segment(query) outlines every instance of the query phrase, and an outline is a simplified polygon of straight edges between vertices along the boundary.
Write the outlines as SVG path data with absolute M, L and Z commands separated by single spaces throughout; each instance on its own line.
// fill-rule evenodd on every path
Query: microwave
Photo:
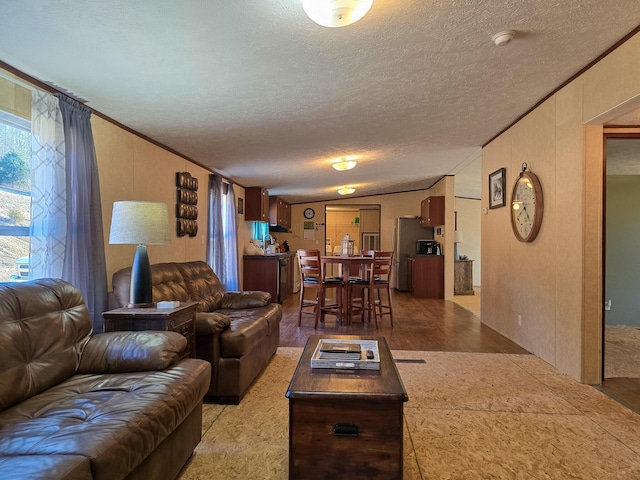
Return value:
M 416 254 L 423 255 L 440 255 L 440 247 L 437 241 L 433 240 L 418 240 L 416 243 Z

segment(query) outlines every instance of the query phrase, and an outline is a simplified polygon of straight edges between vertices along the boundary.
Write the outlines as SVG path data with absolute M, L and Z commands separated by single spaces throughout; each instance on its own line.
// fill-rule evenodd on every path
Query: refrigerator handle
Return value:
M 393 229 L 392 244 L 392 251 L 395 259 L 396 253 L 397 233 L 397 225 L 394 225 Z

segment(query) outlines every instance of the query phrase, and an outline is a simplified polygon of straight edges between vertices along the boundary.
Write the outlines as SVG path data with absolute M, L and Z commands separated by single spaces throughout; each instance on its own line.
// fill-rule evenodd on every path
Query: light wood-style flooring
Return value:
M 339 325 L 333 316 L 327 315 L 324 323 L 320 324 L 317 331 L 314 328 L 313 317 L 303 315 L 302 326 L 298 327 L 298 307 L 299 295 L 295 294 L 283 303 L 283 319 L 281 323 L 280 346 L 287 347 L 299 347 L 304 346 L 309 336 L 315 334 L 383 335 L 392 350 L 439 351 L 471 352 L 478 353 L 507 353 L 524 354 L 528 352 L 510 340 L 481 323 L 478 316 L 454 302 L 434 299 L 418 299 L 406 292 L 392 291 L 394 314 L 394 325 L 392 329 L 387 316 L 382 321 L 377 331 L 372 323 L 362 323 L 358 316 L 351 325 Z

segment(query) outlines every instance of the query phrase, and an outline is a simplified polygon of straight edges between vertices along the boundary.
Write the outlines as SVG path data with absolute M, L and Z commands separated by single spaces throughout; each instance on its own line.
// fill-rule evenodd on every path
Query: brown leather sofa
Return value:
M 208 388 L 210 377 L 209 363 L 194 359 L 180 359 L 187 340 L 175 332 L 117 332 L 92 335 L 92 320 L 79 291 L 67 282 L 51 279 L 42 279 L 29 282 L 0 284 L 0 479 L 61 479 L 70 480 L 99 479 L 172 479 L 176 477 L 201 439 L 202 419 L 202 399 Z
M 179 263 L 162 263 L 152 265 L 153 301 L 199 301 L 196 319 L 196 357 L 210 362 L 212 367 L 210 387 L 206 398 L 219 403 L 237 404 L 266 367 L 279 346 L 279 327 L 282 316 L 282 306 L 271 302 L 270 293 L 257 291 L 225 292 L 219 279 L 207 263 L 200 261 Z M 127 305 L 130 293 L 131 268 L 125 268 L 115 273 L 112 278 L 114 307 L 123 307 Z

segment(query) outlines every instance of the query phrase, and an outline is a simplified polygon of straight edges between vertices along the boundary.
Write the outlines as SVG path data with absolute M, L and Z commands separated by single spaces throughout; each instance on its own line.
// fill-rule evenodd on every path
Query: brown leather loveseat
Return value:
M 196 357 L 210 362 L 212 367 L 210 387 L 206 397 L 219 403 L 237 404 L 266 367 L 279 346 L 279 327 L 282 316 L 282 306 L 271 302 L 270 293 L 257 291 L 225 292 L 219 279 L 206 262 L 195 261 L 180 263 L 161 263 L 152 265 L 153 301 L 195 301 L 199 302 L 196 320 Z M 127 305 L 130 293 L 131 268 L 125 268 L 115 273 L 112 278 L 114 307 L 123 307 Z
M 0 479 L 105 479 L 172 479 L 176 477 L 200 440 L 202 425 L 202 399 L 208 388 L 210 377 L 210 365 L 200 360 L 180 358 L 186 347 L 186 339 L 175 332 L 117 332 L 92 335 L 92 321 L 81 294 L 74 286 L 61 280 L 43 279 L 29 282 L 0 284 Z

